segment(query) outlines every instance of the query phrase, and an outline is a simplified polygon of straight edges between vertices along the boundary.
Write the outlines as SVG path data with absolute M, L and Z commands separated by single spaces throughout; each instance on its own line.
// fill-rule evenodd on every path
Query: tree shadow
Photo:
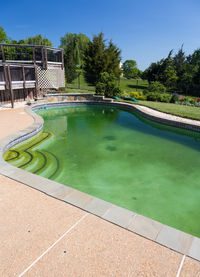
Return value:
M 140 85 L 128 85 L 129 88 L 140 89 L 144 89 L 148 87 L 146 86 L 142 85 L 144 86 Z

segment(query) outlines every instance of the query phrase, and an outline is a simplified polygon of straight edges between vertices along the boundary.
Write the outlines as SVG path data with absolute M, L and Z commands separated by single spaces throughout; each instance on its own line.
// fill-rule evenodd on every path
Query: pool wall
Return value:
M 55 198 L 71 204 L 93 214 L 133 232 L 167 247 L 187 256 L 191 257 L 200 261 L 200 239 L 196 237 L 178 230 L 146 217 L 140 215 L 97 198 L 90 195 L 71 188 L 56 182 L 15 167 L 5 162 L 2 156 L 5 151 L 16 144 L 25 140 L 33 136 L 43 128 L 43 119 L 33 111 L 42 108 L 73 105 L 87 105 L 100 104 L 114 106 L 128 110 L 134 111 L 151 120 L 161 123 L 177 127 L 200 132 L 200 122 L 181 118 L 152 110 L 148 108 L 132 104 L 117 102 L 107 102 L 102 99 L 97 101 L 91 101 L 90 99 L 85 101 L 67 102 L 48 103 L 46 102 L 35 105 L 31 107 L 26 107 L 26 112 L 34 118 L 34 123 L 29 127 L 5 138 L 0 141 L 0 174 L 22 183 Z

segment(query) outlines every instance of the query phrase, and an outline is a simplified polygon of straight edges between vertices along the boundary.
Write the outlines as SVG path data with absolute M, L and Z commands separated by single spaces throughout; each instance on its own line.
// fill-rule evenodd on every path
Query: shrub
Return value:
M 123 97 L 129 97 L 130 95 L 128 92 L 124 91 L 123 91 L 121 95 Z
M 100 95 L 104 95 L 105 91 L 105 87 L 106 87 L 105 83 L 99 82 L 96 84 L 96 90 L 95 88 L 96 94 Z
M 171 97 L 171 95 L 166 93 L 164 94 L 162 94 L 160 95 L 161 99 L 160 100 L 161 102 L 170 103 Z
M 171 98 L 170 103 L 174 103 L 179 101 L 179 95 L 176 93 L 174 93 Z
M 145 93 L 155 92 L 156 93 L 166 93 L 166 89 L 164 85 L 157 81 L 156 82 L 152 82 L 147 88 L 145 91 Z
M 174 93 L 172 97 L 170 102 L 173 103 L 184 105 L 195 106 L 199 106 L 198 103 L 198 99 L 192 98 L 194 97 L 186 96 L 179 95 L 176 93 Z
M 148 101 L 160 101 L 160 94 L 158 93 L 153 92 L 149 92 L 146 96 Z
M 130 97 L 132 97 L 138 100 L 146 100 L 147 99 L 146 95 L 143 94 L 143 92 L 131 92 L 129 93 Z
M 165 94 L 159 93 L 151 92 L 146 95 L 148 101 L 164 102 L 169 103 L 171 99 L 171 95 L 166 93 Z
M 116 79 L 114 75 L 112 74 L 106 73 L 108 72 L 104 72 L 100 74 L 100 76 L 99 80 L 96 84 L 96 92 L 97 94 L 101 94 L 105 96 L 106 97 L 111 97 L 116 96 L 121 94 L 121 90 L 120 89 L 116 84 Z
M 194 98 L 190 98 L 189 100 L 190 104 L 195 105 L 196 104 L 196 100 Z

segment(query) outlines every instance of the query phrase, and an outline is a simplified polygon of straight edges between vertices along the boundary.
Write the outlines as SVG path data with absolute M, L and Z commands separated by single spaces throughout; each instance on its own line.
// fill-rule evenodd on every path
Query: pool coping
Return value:
M 33 136 L 41 130 L 42 130 L 44 121 L 41 117 L 34 112 L 34 110 L 44 107 L 50 107 L 72 105 L 89 105 L 100 104 L 125 108 L 125 109 L 134 111 L 151 120 L 164 124 L 200 132 L 200 122 L 181 118 L 181 121 L 176 121 L 178 120 L 176 116 L 166 117 L 167 114 L 158 112 L 162 114 L 162 117 L 155 116 L 155 113 L 148 113 L 140 106 L 128 103 L 117 102 L 91 101 L 77 101 L 75 102 L 68 102 L 44 103 L 34 105 L 25 108 L 26 112 L 33 117 L 34 123 L 30 126 L 0 140 L 0 174 L 22 183 L 37 190 L 55 198 L 63 201 L 95 215 L 101 218 L 117 225 L 127 230 L 135 233 L 180 253 L 200 261 L 200 239 L 196 237 L 141 215 L 85 193 L 67 186 L 34 174 L 13 166 L 4 161 L 3 157 L 3 153 L 10 148 L 18 143 L 23 141 Z

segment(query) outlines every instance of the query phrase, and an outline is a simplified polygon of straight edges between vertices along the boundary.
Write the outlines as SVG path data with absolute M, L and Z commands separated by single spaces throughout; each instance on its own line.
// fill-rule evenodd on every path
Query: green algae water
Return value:
M 159 124 L 144 119 L 136 114 L 110 106 L 94 105 L 41 109 L 36 112 L 44 118 L 44 127 L 42 132 L 30 139 L 17 145 L 5 153 L 4 158 L 13 165 L 61 183 L 105 200 L 196 236 L 200 237 L 200 134 L 193 132 Z

